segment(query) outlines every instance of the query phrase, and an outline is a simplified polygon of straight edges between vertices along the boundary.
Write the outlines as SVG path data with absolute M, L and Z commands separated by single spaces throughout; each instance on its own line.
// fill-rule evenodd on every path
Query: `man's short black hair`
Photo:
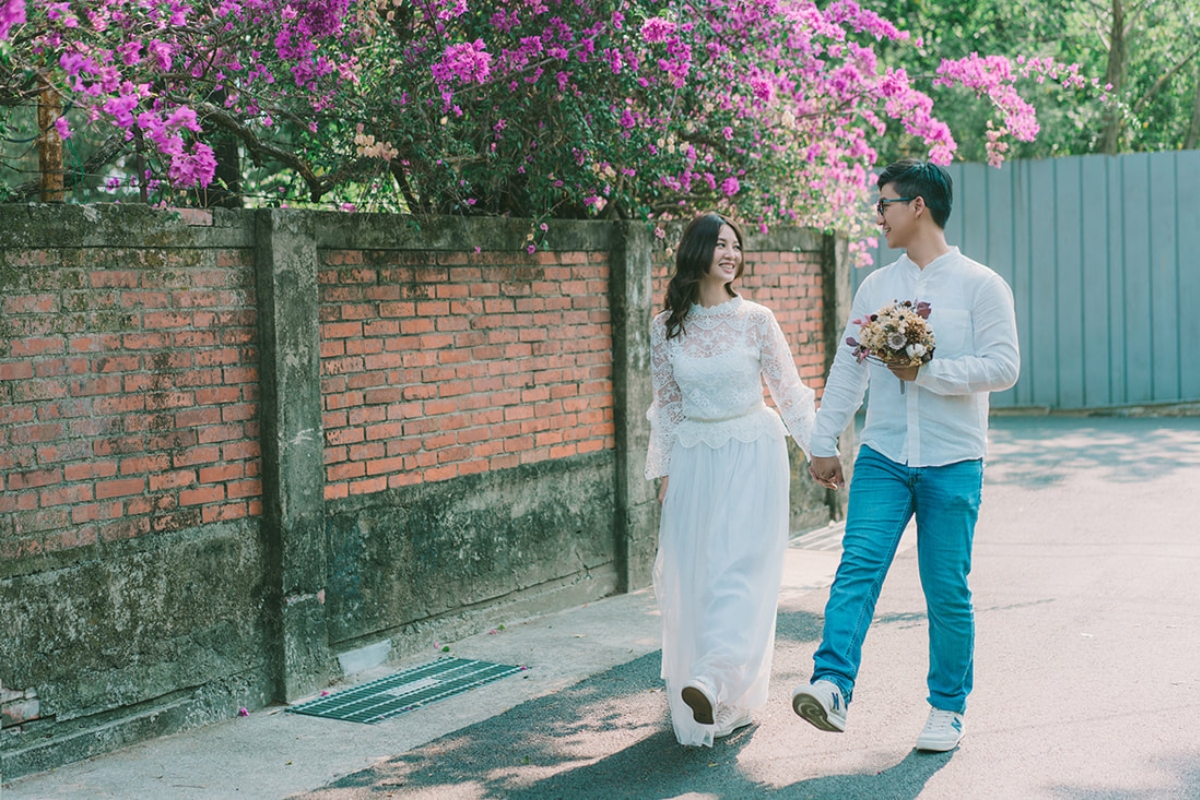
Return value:
M 889 165 L 880 175 L 877 181 L 877 187 L 881 189 L 889 183 L 893 184 L 898 195 L 902 197 L 922 197 L 930 210 L 932 219 L 939 228 L 944 228 L 951 212 L 953 197 L 952 180 L 947 170 L 930 162 L 907 158 Z

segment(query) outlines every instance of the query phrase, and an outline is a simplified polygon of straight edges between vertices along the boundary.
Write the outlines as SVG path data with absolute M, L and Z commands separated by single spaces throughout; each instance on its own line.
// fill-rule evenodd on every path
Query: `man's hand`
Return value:
M 845 485 L 845 481 L 841 463 L 839 457 L 824 457 L 814 456 L 810 463 L 810 476 L 820 485 L 836 490 L 840 489 Z
M 658 497 L 658 501 L 661 505 L 664 501 L 667 491 L 669 479 L 669 476 L 664 476 L 661 481 Z
M 901 380 L 911 382 L 916 380 L 919 372 L 920 366 L 903 367 L 889 366 L 890 371 Z

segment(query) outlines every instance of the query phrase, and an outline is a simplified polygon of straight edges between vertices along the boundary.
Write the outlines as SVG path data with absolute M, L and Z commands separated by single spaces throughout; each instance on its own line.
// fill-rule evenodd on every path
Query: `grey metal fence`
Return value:
M 1021 376 L 1014 389 L 993 395 L 992 406 L 1067 409 L 1200 401 L 1200 156 L 1200 150 L 1115 156 L 1089 156 L 1006 163 L 1000 170 L 977 164 L 956 164 L 951 167 L 955 190 L 954 210 L 947 225 L 947 239 L 967 255 L 991 267 L 1008 280 L 1015 293 L 1022 359 Z M 892 262 L 900 253 L 881 243 L 874 255 L 876 266 Z M 855 289 L 872 268 L 854 271 Z

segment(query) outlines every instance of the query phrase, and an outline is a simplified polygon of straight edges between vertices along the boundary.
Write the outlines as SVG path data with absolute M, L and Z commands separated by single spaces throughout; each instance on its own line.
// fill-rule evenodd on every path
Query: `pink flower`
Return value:
M 731 197 L 737 194 L 740 189 L 739 181 L 734 177 L 730 176 L 723 181 L 721 185 L 721 191 L 727 196 Z
M 432 70 L 435 80 L 444 84 L 456 78 L 462 83 L 485 83 L 491 73 L 492 57 L 485 49 L 485 44 L 481 38 L 472 43 L 447 46 L 440 61 L 432 66 Z
M 15 26 L 26 22 L 25 0 L 0 0 L 0 41 L 8 38 L 11 28 Z

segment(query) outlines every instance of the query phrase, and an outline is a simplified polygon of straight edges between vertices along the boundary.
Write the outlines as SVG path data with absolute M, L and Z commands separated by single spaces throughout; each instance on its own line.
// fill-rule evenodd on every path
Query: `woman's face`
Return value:
M 742 262 L 742 251 L 737 237 L 733 229 L 728 225 L 723 224 L 720 228 L 712 260 L 705 277 L 705 282 L 711 281 L 724 287 L 735 279 Z

